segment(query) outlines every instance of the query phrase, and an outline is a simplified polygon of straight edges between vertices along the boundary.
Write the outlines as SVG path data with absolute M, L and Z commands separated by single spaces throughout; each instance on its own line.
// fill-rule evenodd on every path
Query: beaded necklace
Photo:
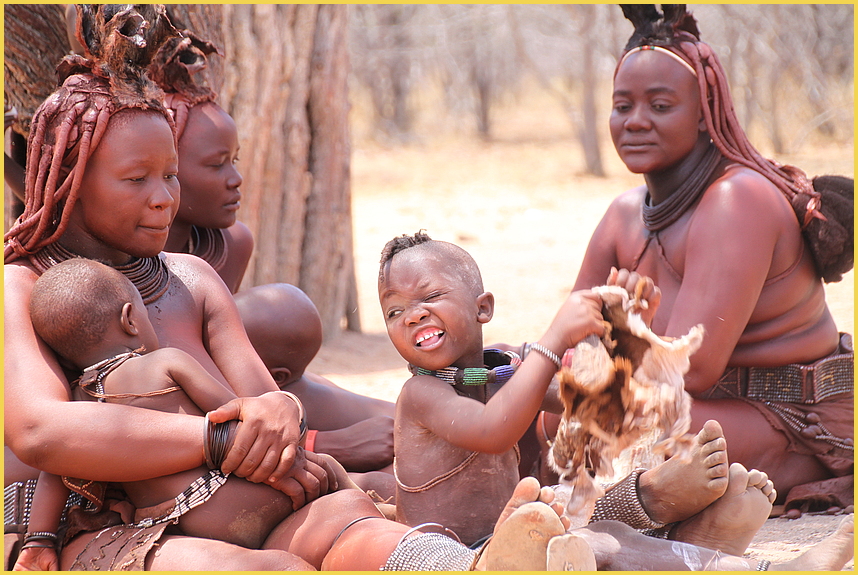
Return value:
M 146 306 L 157 300 L 168 290 L 170 279 L 170 272 L 166 265 L 163 254 L 147 258 L 134 258 L 127 264 L 111 266 L 127 277 L 135 286 L 140 293 Z M 78 257 L 83 257 L 54 242 L 43 248 L 29 259 L 40 274 L 51 267 L 67 260 Z
M 191 234 L 188 245 L 188 253 L 199 257 L 211 265 L 216 271 L 220 271 L 226 263 L 228 256 L 228 249 L 223 230 L 200 227 L 194 225 L 191 228 Z
M 702 194 L 723 157 L 715 145 L 711 142 L 705 154 L 698 164 L 691 176 L 682 183 L 673 194 L 655 206 L 650 204 L 651 198 L 648 191 L 642 206 L 642 216 L 645 227 L 651 232 L 657 232 L 668 227 L 680 218 L 688 209 Z
M 486 349 L 484 353 L 484 364 L 488 367 L 480 368 L 465 368 L 449 367 L 434 371 L 408 364 L 409 371 L 414 375 L 432 375 L 452 385 L 478 386 L 495 383 L 502 384 L 510 380 L 516 369 L 522 362 L 519 355 L 511 351 L 504 352 L 497 349 Z

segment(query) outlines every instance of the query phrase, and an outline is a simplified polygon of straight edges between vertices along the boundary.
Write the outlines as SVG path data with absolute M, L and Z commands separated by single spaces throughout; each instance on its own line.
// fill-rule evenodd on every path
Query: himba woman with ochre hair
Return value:
M 615 146 L 626 167 L 644 177 L 645 184 L 614 199 L 592 237 L 574 288 L 583 289 L 608 282 L 632 288 L 640 275 L 652 278 L 661 290 L 660 304 L 646 312 L 656 334 L 679 337 L 697 323 L 706 327 L 702 348 L 693 355 L 684 385 L 694 397 L 692 432 L 713 418 L 722 424 L 731 460 L 766 472 L 793 516 L 809 509 L 844 508 L 853 502 L 853 354 L 850 334 L 839 334 L 825 301 L 823 281 L 838 281 L 853 265 L 853 180 L 831 175 L 809 180 L 801 170 L 763 158 L 748 140 L 735 115 L 724 71 L 712 48 L 700 41 L 696 22 L 684 5 L 662 5 L 663 15 L 652 5 L 625 5 L 622 10 L 636 28 L 615 71 L 610 129 Z
M 394 407 L 392 403 L 350 392 L 315 374 L 307 372 L 306 368 L 320 348 L 323 334 L 321 320 L 313 302 L 298 287 L 284 283 L 273 283 L 239 290 L 255 244 L 250 229 L 236 218 L 240 206 L 242 177 L 238 169 L 239 137 L 235 121 L 216 101 L 216 94 L 200 80 L 200 72 L 207 67 L 207 59 L 218 53 L 216 46 L 184 28 L 180 37 L 168 39 L 157 52 L 148 68 L 148 75 L 165 91 L 165 104 L 175 117 L 182 199 L 169 233 L 165 251 L 197 255 L 212 265 L 233 293 L 248 337 L 280 388 L 296 394 L 306 406 L 309 427 L 307 449 L 332 454 L 350 471 L 361 472 L 378 470 L 390 465 L 393 457 L 392 438 Z M 352 476 L 363 489 L 373 489 L 386 498 L 393 494 L 392 474 L 371 473 Z

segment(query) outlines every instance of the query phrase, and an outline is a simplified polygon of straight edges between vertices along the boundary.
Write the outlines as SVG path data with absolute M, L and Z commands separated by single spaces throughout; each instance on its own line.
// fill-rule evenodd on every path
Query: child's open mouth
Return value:
M 422 333 L 416 338 L 415 345 L 422 348 L 432 347 L 439 342 L 445 333 L 444 331 L 435 329 L 436 330 L 430 330 Z

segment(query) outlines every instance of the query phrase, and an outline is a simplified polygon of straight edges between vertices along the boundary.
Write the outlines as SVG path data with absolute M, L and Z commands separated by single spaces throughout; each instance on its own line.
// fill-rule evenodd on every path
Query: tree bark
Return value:
M 293 283 L 305 291 L 320 311 L 326 340 L 341 332 L 344 317 L 347 329 L 359 331 L 351 224 L 349 111 L 347 81 L 349 66 L 346 38 L 348 7 L 309 5 L 223 5 L 223 28 L 225 60 L 224 79 L 218 102 L 235 118 L 239 130 L 243 201 L 239 217 L 251 229 L 257 244 L 241 287 L 277 282 Z
M 353 252 L 351 219 L 347 28 L 348 5 L 229 5 L 170 5 L 169 13 L 175 24 L 217 44 L 224 57 L 211 57 L 203 79 L 219 94 L 218 102 L 235 120 L 239 131 L 243 199 L 239 217 L 252 231 L 256 247 L 241 287 L 286 281 L 302 288 L 314 302 L 322 316 L 325 338 L 333 337 L 343 328 L 360 331 Z M 5 5 L 6 102 L 17 106 L 27 120 L 55 87 L 54 65 L 69 51 L 62 5 Z

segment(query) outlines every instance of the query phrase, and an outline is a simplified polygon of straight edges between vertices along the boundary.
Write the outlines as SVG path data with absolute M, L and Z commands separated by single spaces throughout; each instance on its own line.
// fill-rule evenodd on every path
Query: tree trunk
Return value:
M 352 241 L 350 181 L 350 138 L 348 128 L 348 98 L 347 5 L 230 5 L 170 5 L 169 14 L 177 26 L 189 29 L 218 46 L 224 58 L 212 57 L 204 78 L 219 95 L 218 103 L 234 117 L 239 130 L 243 201 L 239 218 L 250 227 L 257 244 L 241 287 L 284 281 L 301 287 L 320 310 L 326 339 L 340 332 L 344 317 L 348 329 L 360 331 Z M 55 88 L 54 66 L 69 49 L 62 5 L 5 5 L 6 103 L 17 105 L 28 125 L 33 112 Z
M 299 286 L 314 302 L 320 313 L 326 339 L 340 332 L 345 317 L 347 329 L 359 331 L 351 224 L 349 111 L 347 81 L 349 67 L 346 38 L 348 6 L 290 5 L 223 5 L 225 68 L 219 103 L 234 117 L 239 128 L 243 200 L 239 217 L 252 230 L 257 246 L 241 287 L 284 281 Z

